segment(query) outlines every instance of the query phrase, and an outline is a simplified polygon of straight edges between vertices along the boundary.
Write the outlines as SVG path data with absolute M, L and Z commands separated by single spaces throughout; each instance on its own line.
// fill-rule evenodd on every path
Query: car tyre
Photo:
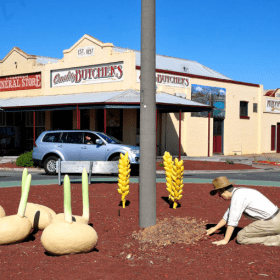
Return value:
M 46 173 L 46 174 L 51 175 L 55 175 L 56 173 L 56 161 L 58 161 L 58 157 L 56 156 L 49 156 L 44 162 L 44 169 Z
M 110 161 L 119 161 L 120 157 L 121 156 L 115 156 L 111 158 Z

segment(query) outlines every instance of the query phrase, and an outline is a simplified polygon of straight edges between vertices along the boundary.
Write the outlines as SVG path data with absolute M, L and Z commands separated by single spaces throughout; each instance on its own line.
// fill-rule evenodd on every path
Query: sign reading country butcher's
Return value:
M 156 76 L 156 84 L 158 85 L 162 85 L 178 87 L 186 88 L 190 87 L 190 79 L 186 77 L 175 75 L 158 73 L 157 71 Z M 139 70 L 137 70 L 137 82 L 140 83 L 141 75 L 141 71 Z
M 279 115 L 280 111 L 280 100 L 268 99 L 266 99 L 266 112 L 274 113 L 278 113 Z
M 67 69 L 59 70 L 55 70 L 51 71 L 51 87 L 71 86 L 88 84 L 101 83 L 115 82 L 123 80 L 123 61 L 118 63 L 104 64 L 100 65 L 88 66 Z
M 12 76 L 0 77 L 0 92 L 5 91 L 30 90 L 28 89 L 37 89 L 41 88 L 41 74 L 39 73 L 36 73 L 32 74 L 20 75 Z

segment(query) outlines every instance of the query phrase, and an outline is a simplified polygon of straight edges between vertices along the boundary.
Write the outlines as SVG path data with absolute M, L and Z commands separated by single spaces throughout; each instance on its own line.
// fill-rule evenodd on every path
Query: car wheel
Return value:
M 44 162 L 44 169 L 46 173 L 46 174 L 51 175 L 55 175 L 56 173 L 56 161 L 58 161 L 58 157 L 54 156 L 49 156 Z
M 119 161 L 120 157 L 121 156 L 115 156 L 111 158 L 110 161 Z

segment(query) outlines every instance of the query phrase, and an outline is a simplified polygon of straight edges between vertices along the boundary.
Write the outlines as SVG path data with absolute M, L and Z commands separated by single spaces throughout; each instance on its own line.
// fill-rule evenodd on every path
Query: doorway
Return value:
M 223 153 L 223 119 L 218 119 L 214 118 L 213 123 L 213 153 L 219 153 L 217 154 Z
M 280 153 L 280 123 L 277 123 L 277 128 L 276 143 L 276 148 L 277 148 L 276 152 L 279 153 Z

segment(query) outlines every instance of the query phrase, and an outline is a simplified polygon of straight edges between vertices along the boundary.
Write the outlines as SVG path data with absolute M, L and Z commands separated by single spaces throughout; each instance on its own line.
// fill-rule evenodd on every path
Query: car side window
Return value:
M 81 132 L 68 132 L 67 135 L 64 135 L 65 134 L 67 133 L 63 133 L 62 141 L 64 142 L 62 143 L 80 144 L 83 144 L 83 133 Z
M 42 141 L 43 142 L 47 142 L 58 143 L 59 141 L 59 140 L 61 133 L 47 133 L 44 137 Z
M 98 137 L 98 136 L 92 133 L 85 133 L 84 142 L 84 144 L 92 144 L 96 145 L 96 140 L 101 138 Z

